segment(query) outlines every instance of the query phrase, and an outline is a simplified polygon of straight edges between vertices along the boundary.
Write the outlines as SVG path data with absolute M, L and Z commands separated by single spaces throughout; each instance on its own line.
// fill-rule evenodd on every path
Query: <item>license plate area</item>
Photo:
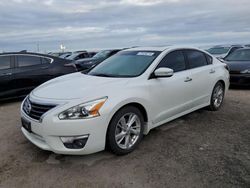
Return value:
M 30 122 L 22 118 L 21 120 L 22 126 L 22 127 L 28 131 L 28 132 L 32 133 L 31 124 Z

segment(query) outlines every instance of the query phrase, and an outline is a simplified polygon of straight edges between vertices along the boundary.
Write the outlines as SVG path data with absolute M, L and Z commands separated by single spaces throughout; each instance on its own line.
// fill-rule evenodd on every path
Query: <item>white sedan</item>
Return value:
M 22 131 L 26 138 L 41 149 L 52 151 L 61 154 L 88 154 L 100 151 L 106 148 L 118 155 L 126 154 L 134 150 L 146 134 L 152 129 L 179 117 L 206 106 L 211 110 L 218 110 L 221 106 L 226 92 L 229 86 L 229 74 L 227 66 L 206 52 L 194 48 L 178 47 L 145 47 L 128 49 L 120 52 L 93 68 L 89 73 L 85 74 L 80 72 L 60 77 L 47 82 L 34 90 L 30 94 L 23 102 L 21 108 Z

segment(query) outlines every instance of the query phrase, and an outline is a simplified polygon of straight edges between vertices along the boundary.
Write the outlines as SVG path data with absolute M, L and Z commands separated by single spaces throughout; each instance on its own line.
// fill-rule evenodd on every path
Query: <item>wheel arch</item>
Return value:
M 110 123 L 112 120 L 112 119 L 118 111 L 119 111 L 123 108 L 127 106 L 133 106 L 140 110 L 141 114 L 142 113 L 144 121 L 146 124 L 149 120 L 149 118 L 148 113 L 145 106 L 140 103 L 142 102 L 132 101 L 128 101 L 125 103 L 123 103 L 116 106 L 111 114 L 110 118 L 109 119 L 109 125 Z
M 123 108 L 127 106 L 132 106 L 137 108 L 138 109 L 139 109 L 143 116 L 144 122 L 148 122 L 148 115 L 146 110 L 144 106 L 141 104 L 137 102 L 132 102 L 130 103 L 129 103 L 125 105 L 124 105 L 117 110 L 116 112 L 117 112 Z
M 221 79 L 217 81 L 215 85 L 220 82 L 220 84 L 221 82 L 225 90 L 226 86 L 225 81 Z
M 222 83 L 222 84 L 224 88 L 225 94 L 226 92 L 226 85 L 225 81 L 221 78 L 219 78 L 214 84 L 212 87 L 212 90 L 210 96 L 210 101 L 213 93 L 213 90 L 217 83 Z
M 119 111 L 123 108 L 128 106 L 132 106 L 137 108 L 138 109 L 139 109 L 142 114 L 144 121 L 144 134 L 147 134 L 149 131 L 149 127 L 148 122 L 149 120 L 148 113 L 144 105 L 143 105 L 139 102 L 134 102 L 136 101 L 132 102 L 133 101 L 120 105 L 118 106 L 120 107 L 116 107 L 114 112 L 112 114 L 110 118 L 109 117 L 109 121 L 106 133 L 106 137 L 105 146 L 107 149 L 107 137 L 109 126 L 113 118 L 116 114 Z

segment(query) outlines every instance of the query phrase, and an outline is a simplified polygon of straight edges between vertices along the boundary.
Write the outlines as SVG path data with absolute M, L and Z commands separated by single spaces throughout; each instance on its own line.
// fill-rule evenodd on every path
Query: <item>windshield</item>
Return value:
M 214 47 L 216 48 L 211 48 L 207 50 L 209 53 L 214 54 L 224 54 L 228 53 L 228 52 L 230 49 L 230 47 Z
M 97 54 L 92 57 L 98 59 L 101 58 L 106 58 L 109 54 L 111 51 L 109 50 L 103 50 L 105 51 L 101 51 L 97 53 Z
M 230 54 L 225 58 L 225 60 L 230 61 L 250 61 L 250 49 L 239 49 L 241 50 L 237 50 Z
M 72 54 L 69 53 L 65 53 L 67 54 L 63 54 L 58 57 L 62 58 L 66 58 L 70 56 Z
M 125 52 L 120 52 L 104 61 L 100 64 L 91 70 L 88 74 L 91 75 L 107 77 L 135 77 L 141 75 L 161 52 L 157 51 L 123 51 Z
M 72 60 L 73 60 L 81 53 L 72 53 L 71 55 L 67 57 L 67 59 Z

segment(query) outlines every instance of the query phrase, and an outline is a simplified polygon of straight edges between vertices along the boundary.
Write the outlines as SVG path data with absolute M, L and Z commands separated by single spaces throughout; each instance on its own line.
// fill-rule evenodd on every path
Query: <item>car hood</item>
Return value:
M 79 72 L 68 75 L 59 77 L 43 84 L 34 90 L 33 89 L 32 95 L 39 98 L 59 100 L 79 99 L 81 98 L 87 101 L 102 97 L 107 96 L 115 90 L 119 89 L 128 83 L 128 79 L 124 78 L 113 78 L 93 76 L 83 74 Z
M 214 57 L 219 58 L 223 58 L 228 54 L 224 53 L 226 54 L 212 54 Z
M 225 61 L 225 62 L 229 67 L 230 71 L 242 71 L 248 69 L 250 69 L 250 61 Z

